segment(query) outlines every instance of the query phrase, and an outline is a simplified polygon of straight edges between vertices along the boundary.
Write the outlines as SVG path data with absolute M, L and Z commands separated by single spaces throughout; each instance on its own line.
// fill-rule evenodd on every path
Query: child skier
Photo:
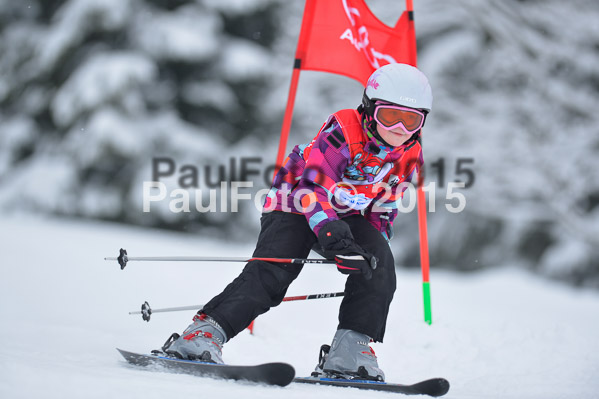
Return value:
M 328 259 L 335 259 L 339 272 L 349 274 L 339 314 L 339 324 L 331 346 L 323 344 L 315 373 L 342 378 L 363 378 L 384 381 L 384 375 L 368 343 L 383 341 L 387 316 L 396 286 L 394 260 L 388 242 L 392 235 L 392 223 L 397 213 L 396 204 L 406 187 L 422 163 L 421 147 L 418 138 L 432 104 L 431 88 L 425 75 L 414 67 L 404 64 L 390 64 L 377 69 L 369 79 L 359 109 L 342 110 L 330 116 L 311 144 L 295 146 L 276 176 L 265 202 L 261 222 L 261 230 L 253 257 L 274 258 L 306 258 L 313 248 Z M 240 275 L 201 309 L 181 336 L 173 334 L 162 348 L 166 353 L 180 358 L 222 363 L 221 346 L 248 326 L 257 316 L 280 304 L 290 284 L 301 271 L 302 265 L 273 263 L 255 260 L 248 263 Z

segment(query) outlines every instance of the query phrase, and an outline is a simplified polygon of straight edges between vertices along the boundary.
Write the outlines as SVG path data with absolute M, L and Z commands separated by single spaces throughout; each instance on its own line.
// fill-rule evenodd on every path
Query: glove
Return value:
M 372 270 L 376 269 L 377 258 L 371 255 L 368 260 L 365 255 L 337 255 L 335 258 L 337 268 L 341 273 L 346 274 L 357 274 L 362 273 L 367 281 L 372 278 Z
M 322 248 L 324 256 L 328 259 L 334 259 L 340 272 L 344 274 L 357 274 L 362 273 L 367 280 L 372 279 L 372 270 L 376 269 L 377 259 L 371 254 L 365 251 L 355 243 L 352 233 L 347 223 L 341 220 L 335 220 L 324 225 L 319 231 L 318 240 Z

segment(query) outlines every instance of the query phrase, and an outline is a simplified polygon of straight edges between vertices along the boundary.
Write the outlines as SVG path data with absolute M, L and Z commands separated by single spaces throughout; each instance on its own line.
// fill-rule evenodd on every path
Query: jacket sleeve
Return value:
M 388 242 L 393 236 L 393 222 L 398 214 L 397 201 L 401 196 L 398 198 L 392 195 L 391 197 L 384 200 L 380 198 L 373 200 L 373 204 L 365 210 L 364 215 L 365 217 L 384 237 Z
M 331 119 L 323 128 L 315 139 L 307 159 L 303 174 L 294 193 L 300 201 L 302 210 L 308 221 L 311 228 L 317 236 L 322 226 L 331 221 L 340 219 L 331 204 L 331 201 L 335 185 L 340 181 L 345 170 L 349 163 L 349 149 L 340 126 L 335 119 Z

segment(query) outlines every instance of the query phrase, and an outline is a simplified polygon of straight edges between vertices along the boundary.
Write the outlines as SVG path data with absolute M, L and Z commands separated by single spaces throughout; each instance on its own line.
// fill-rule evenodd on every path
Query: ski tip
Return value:
M 132 352 L 124 350 L 119 348 L 115 348 L 121 355 L 122 356 L 129 362 L 131 362 L 131 360 L 136 354 Z
M 187 374 L 224 379 L 246 381 L 256 383 L 264 383 L 268 385 L 286 386 L 292 382 L 295 376 L 295 370 L 293 366 L 287 363 L 268 363 L 253 365 L 239 365 L 217 364 L 159 356 L 147 354 L 140 354 L 116 348 L 119 353 L 123 356 L 128 363 L 139 366 L 157 366 L 165 370 Z
M 268 363 L 260 366 L 264 369 L 269 377 L 267 378 L 267 382 L 272 385 L 285 386 L 289 385 L 293 381 L 295 377 L 295 368 L 291 365 L 287 363 Z
M 430 396 L 437 397 L 445 395 L 449 391 L 450 387 L 449 381 L 444 378 L 433 378 L 413 385 L 413 387 L 417 389 Z

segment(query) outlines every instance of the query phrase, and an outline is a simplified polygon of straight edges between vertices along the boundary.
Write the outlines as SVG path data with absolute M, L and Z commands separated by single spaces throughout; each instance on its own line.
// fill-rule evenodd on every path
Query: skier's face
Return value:
M 378 134 L 382 137 L 385 142 L 394 147 L 399 146 L 403 144 L 411 137 L 412 133 L 407 133 L 400 127 L 396 127 L 395 129 L 389 130 L 385 129 L 377 122 L 377 130 Z

